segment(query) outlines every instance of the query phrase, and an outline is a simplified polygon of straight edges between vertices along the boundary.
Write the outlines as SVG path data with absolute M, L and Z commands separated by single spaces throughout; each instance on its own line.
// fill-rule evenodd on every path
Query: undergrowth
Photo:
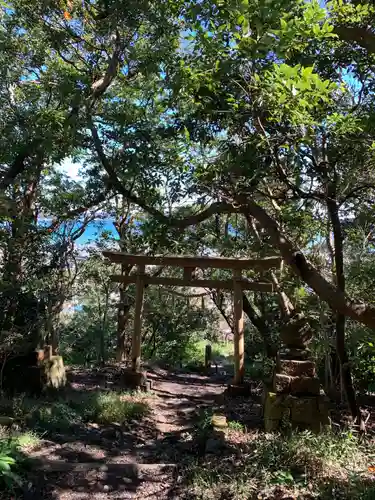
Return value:
M 186 470 L 186 476 L 189 492 L 194 498 L 207 500 L 221 498 L 234 500 L 247 499 L 264 499 L 287 498 L 310 499 L 371 500 L 375 499 L 375 477 L 369 473 L 368 467 L 375 464 L 375 449 L 368 444 L 362 443 L 349 432 L 341 434 L 328 433 L 316 435 L 309 432 L 293 433 L 289 436 L 259 432 L 246 434 L 241 442 L 231 441 L 230 429 L 228 433 L 227 452 L 218 459 L 214 456 L 207 455 L 204 460 L 190 465 Z
M 83 393 L 71 394 L 67 397 L 56 400 L 50 399 L 34 399 L 21 396 L 11 399 L 0 399 L 0 414 L 13 417 L 29 428 L 48 433 L 59 432 L 65 432 L 77 425 L 83 425 L 88 422 L 100 424 L 109 424 L 113 422 L 124 424 L 133 420 L 142 419 L 148 412 L 148 405 L 141 400 L 133 400 L 124 394 L 113 392 L 103 393 L 99 392 Z
M 5 496 L 0 496 L 0 498 L 10 498 L 22 488 L 24 480 L 24 475 L 27 469 L 27 458 L 25 454 L 29 448 L 36 446 L 39 442 L 38 436 L 31 432 L 24 432 L 12 435 L 3 430 L 0 432 L 0 490 Z

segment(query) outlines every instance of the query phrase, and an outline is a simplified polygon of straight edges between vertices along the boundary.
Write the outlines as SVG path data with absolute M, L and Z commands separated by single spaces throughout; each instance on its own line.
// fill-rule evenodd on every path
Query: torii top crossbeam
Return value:
M 249 269 L 266 270 L 277 267 L 281 264 L 281 258 L 276 256 L 262 259 L 229 258 L 221 257 L 208 257 L 204 256 L 200 257 L 194 256 L 160 256 L 137 255 L 111 251 L 104 251 L 102 255 L 114 263 L 140 265 L 151 265 L 193 268 L 212 268 L 245 270 Z

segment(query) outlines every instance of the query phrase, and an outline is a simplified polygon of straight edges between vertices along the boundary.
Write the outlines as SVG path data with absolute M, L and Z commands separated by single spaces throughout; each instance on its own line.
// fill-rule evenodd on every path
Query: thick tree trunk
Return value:
M 296 248 L 293 244 L 280 230 L 277 222 L 258 204 L 245 196 L 235 196 L 235 201 L 241 204 L 241 211 L 247 217 L 255 217 L 268 235 L 272 245 L 280 251 L 281 255 L 285 261 L 306 284 L 312 288 L 321 299 L 325 301 L 336 311 L 372 328 L 375 328 L 375 308 L 363 303 L 356 303 L 323 277 L 313 264 L 307 260 L 305 256 L 300 249 Z
M 353 383 L 349 360 L 345 344 L 345 328 L 346 316 L 340 312 L 336 312 L 336 349 L 341 368 L 342 381 L 353 418 L 357 420 L 361 428 L 364 429 L 364 424 L 359 406 L 357 402 L 356 395 Z M 336 284 L 341 293 L 345 293 L 345 282 L 343 246 L 343 240 L 344 240 L 341 223 L 339 216 L 338 207 L 337 203 L 334 198 L 330 196 L 327 200 L 327 205 L 329 217 L 331 222 L 334 239 L 334 256 Z

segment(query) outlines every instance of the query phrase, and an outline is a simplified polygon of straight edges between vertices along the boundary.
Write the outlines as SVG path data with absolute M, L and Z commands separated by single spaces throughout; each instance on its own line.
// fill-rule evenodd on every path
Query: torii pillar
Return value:
M 145 265 L 137 265 L 136 290 L 135 300 L 134 323 L 134 327 L 132 341 L 132 369 L 135 373 L 140 371 L 141 352 L 141 333 L 142 325 L 143 307 L 144 285 L 144 281 Z

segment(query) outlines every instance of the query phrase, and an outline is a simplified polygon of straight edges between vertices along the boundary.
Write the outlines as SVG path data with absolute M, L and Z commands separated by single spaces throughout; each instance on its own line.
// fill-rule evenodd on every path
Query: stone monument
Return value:
M 281 331 L 281 338 L 283 346 L 278 353 L 276 367 L 272 380 L 271 386 L 265 389 L 264 406 L 264 420 L 266 432 L 290 428 L 303 430 L 308 429 L 318 433 L 325 426 L 329 425 L 327 398 L 320 386 L 319 380 L 316 375 L 315 364 L 311 359 L 311 353 L 307 346 L 311 341 L 313 333 L 308 321 L 303 314 L 294 314 L 284 326 Z

